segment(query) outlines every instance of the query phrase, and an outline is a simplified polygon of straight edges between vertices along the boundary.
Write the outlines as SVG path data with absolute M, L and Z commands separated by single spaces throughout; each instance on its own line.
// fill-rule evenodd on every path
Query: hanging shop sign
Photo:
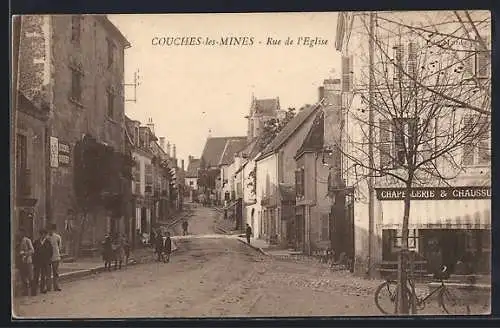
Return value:
M 58 148 L 59 150 L 58 154 L 58 158 L 59 164 L 65 166 L 70 165 L 70 145 L 65 143 L 59 142 Z
M 58 159 L 59 151 L 59 145 L 58 138 L 50 136 L 50 166 L 54 168 L 57 168 L 59 165 L 59 157 Z
M 468 186 L 470 187 L 430 187 L 412 188 L 410 196 L 412 200 L 462 200 L 487 199 L 491 199 L 491 187 Z M 376 188 L 377 199 L 382 201 L 399 200 L 404 200 L 406 193 L 405 188 Z

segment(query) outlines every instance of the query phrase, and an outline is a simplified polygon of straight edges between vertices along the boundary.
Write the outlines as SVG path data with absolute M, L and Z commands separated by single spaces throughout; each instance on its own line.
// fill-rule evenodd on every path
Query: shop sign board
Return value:
M 462 186 L 458 187 L 428 187 L 412 188 L 410 196 L 412 200 L 464 200 L 487 199 L 491 199 L 491 187 L 473 186 Z M 406 193 L 405 188 L 376 188 L 377 199 L 383 201 L 400 200 L 404 200 Z

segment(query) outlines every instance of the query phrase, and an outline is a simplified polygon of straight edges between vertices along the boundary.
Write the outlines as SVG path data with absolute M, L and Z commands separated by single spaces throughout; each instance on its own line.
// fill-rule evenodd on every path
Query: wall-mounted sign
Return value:
M 469 187 L 430 187 L 412 188 L 410 196 L 412 200 L 443 200 L 464 199 L 462 200 L 471 199 L 491 199 L 491 187 L 485 187 L 471 186 Z M 405 188 L 376 188 L 377 199 L 385 201 L 394 200 L 404 200 L 406 192 Z
M 59 151 L 59 145 L 58 138 L 50 136 L 50 166 L 54 168 L 57 168 L 59 165 L 59 157 L 58 159 Z
M 62 142 L 59 142 L 58 149 L 59 149 L 58 156 L 58 160 L 60 165 L 69 165 L 70 163 L 70 145 Z

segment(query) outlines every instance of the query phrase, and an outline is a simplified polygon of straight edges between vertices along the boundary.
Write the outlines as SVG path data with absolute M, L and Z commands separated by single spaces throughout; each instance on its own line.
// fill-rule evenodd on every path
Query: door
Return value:
M 304 206 L 301 206 L 297 208 L 296 217 L 296 248 L 299 250 L 305 250 L 305 225 L 304 210 Z

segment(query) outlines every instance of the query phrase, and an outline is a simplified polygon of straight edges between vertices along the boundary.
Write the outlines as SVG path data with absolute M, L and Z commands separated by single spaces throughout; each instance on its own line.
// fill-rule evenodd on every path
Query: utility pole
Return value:
M 368 273 L 371 277 L 374 258 L 373 254 L 374 252 L 373 238 L 374 232 L 374 170 L 374 153 L 373 149 L 374 123 L 373 97 L 374 77 L 374 58 L 375 36 L 374 30 L 375 28 L 375 12 L 370 12 L 369 31 L 369 86 L 368 90 L 369 94 L 368 125 L 368 139 L 369 137 L 368 146 L 369 165 L 370 169 L 368 180 L 368 188 L 369 194 L 368 201 L 369 209 L 368 218 L 369 222 L 368 237 Z

